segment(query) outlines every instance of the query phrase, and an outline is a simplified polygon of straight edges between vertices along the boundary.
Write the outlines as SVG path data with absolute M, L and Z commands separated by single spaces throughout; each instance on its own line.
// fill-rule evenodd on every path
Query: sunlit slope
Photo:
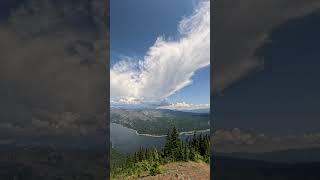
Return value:
M 139 134 L 144 134 L 163 135 L 167 133 L 167 129 L 171 128 L 174 125 L 181 132 L 209 129 L 210 124 L 209 123 L 210 118 L 208 113 L 201 113 L 185 112 L 169 110 L 152 109 L 148 110 L 142 109 L 138 109 L 132 110 L 111 108 L 110 114 L 111 122 L 123 125 L 123 126 L 137 130 Z

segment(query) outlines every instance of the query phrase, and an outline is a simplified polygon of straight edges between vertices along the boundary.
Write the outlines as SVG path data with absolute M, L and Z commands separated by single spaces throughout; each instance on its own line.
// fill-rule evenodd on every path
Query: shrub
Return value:
M 154 162 L 151 167 L 149 171 L 149 174 L 152 176 L 156 176 L 154 175 L 160 174 L 160 164 L 158 162 Z

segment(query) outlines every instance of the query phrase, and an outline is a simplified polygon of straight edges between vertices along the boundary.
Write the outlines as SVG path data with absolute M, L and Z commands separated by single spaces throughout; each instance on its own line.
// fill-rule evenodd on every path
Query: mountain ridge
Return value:
M 166 109 L 132 109 L 114 108 L 110 108 L 110 115 L 111 123 L 116 123 L 135 130 L 140 134 L 165 135 L 170 127 L 176 126 L 180 132 L 202 130 L 210 128 L 210 118 L 209 113 L 199 113 L 189 112 L 177 111 Z

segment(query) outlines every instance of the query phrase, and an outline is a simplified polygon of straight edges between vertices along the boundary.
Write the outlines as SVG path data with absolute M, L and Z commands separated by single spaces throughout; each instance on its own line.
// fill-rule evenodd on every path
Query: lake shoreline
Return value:
M 135 135 L 142 136 L 150 137 L 161 138 L 168 136 L 166 135 L 157 135 L 151 134 L 139 133 L 138 130 L 133 129 L 122 125 L 123 124 L 114 123 L 129 129 L 135 132 L 137 134 Z M 193 132 L 199 133 L 204 132 L 208 132 L 211 130 L 209 129 L 203 129 L 205 130 L 200 130 L 180 132 L 179 135 L 192 135 L 195 133 Z

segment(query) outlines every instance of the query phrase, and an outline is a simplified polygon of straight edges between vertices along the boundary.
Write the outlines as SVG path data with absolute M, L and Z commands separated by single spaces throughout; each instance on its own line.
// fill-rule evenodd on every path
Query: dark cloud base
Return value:
M 108 54 L 106 50 L 108 46 L 107 2 L 98 0 L 79 0 L 75 1 L 55 0 L 7 0 L 0 3 L 0 102 L 0 164 L 1 168 L 0 179 L 11 179 L 16 178 L 25 180 L 36 179 L 106 179 L 107 155 L 109 150 L 106 146 L 108 141 L 108 124 L 106 115 L 107 103 L 107 69 L 106 65 Z
M 313 55 L 318 59 L 318 53 L 309 53 L 319 47 L 313 41 L 302 41 L 305 36 L 300 34 L 306 32 L 315 32 L 304 23 L 300 23 L 300 28 L 292 27 L 293 22 L 302 20 L 320 22 L 308 17 L 319 13 L 320 2 L 315 0 L 300 1 L 278 0 L 271 0 L 259 1 L 249 0 L 241 1 L 225 0 L 214 2 L 212 23 L 213 41 L 214 47 L 212 53 L 214 57 L 212 80 L 213 87 L 211 90 L 214 128 L 212 132 L 212 166 L 217 178 L 225 176 L 234 179 L 293 179 L 310 178 L 319 179 L 318 169 L 320 156 L 318 132 L 315 110 L 318 96 L 313 96 L 318 87 L 313 85 L 316 77 L 309 76 L 307 80 L 297 74 L 302 72 L 306 74 L 315 74 L 318 63 L 303 64 L 293 72 L 293 64 L 306 58 L 308 62 L 315 61 L 309 57 Z M 289 159 L 291 164 L 299 161 L 316 162 L 312 164 L 303 164 L 287 165 Z M 287 161 L 283 164 L 266 163 L 266 161 Z M 307 71 L 299 71 L 299 70 L 313 65 L 317 66 Z M 309 37 L 318 39 L 315 33 L 310 33 Z M 309 96 L 300 94 L 296 92 L 308 92 Z M 302 86 L 291 86 L 298 81 Z M 233 129 L 220 129 L 226 127 L 240 127 Z M 306 91 L 306 85 L 316 88 L 310 88 Z M 282 64 L 286 64 L 288 68 L 283 68 Z M 270 79 L 270 71 L 274 73 Z M 254 129 L 249 132 L 245 129 Z M 310 133 L 309 129 L 316 130 Z M 287 27 L 291 24 L 290 31 Z M 292 76 L 293 78 L 282 78 Z M 309 28 L 309 31 L 302 30 Z M 296 48 L 291 44 L 296 44 Z M 309 48 L 307 50 L 300 47 Z M 309 45 L 313 42 L 314 46 Z M 286 31 L 281 33 L 277 31 Z M 313 112 L 312 116 L 309 112 Z
M 256 54 L 257 50 L 266 43 L 268 42 L 270 34 L 272 33 L 273 29 L 290 20 L 298 17 L 302 17 L 310 14 L 320 9 L 320 2 L 316 0 L 297 1 L 287 0 L 275 0 L 263 1 L 247 0 L 243 1 L 223 0 L 223 1 L 214 1 L 212 21 L 214 25 L 212 29 L 213 35 L 212 37 L 214 46 L 213 48 L 214 52 L 212 53 L 214 57 L 213 63 L 213 76 L 214 90 L 213 94 L 216 95 L 220 93 L 235 82 L 251 73 L 263 68 L 264 64 L 263 59 Z
M 21 129 L 25 132 L 37 131 L 50 134 L 55 133 L 66 134 L 71 133 L 75 134 L 81 131 L 89 131 L 94 134 L 95 128 L 102 127 L 107 123 L 101 119 L 106 109 L 106 56 L 106 41 L 105 22 L 103 2 L 93 0 L 89 1 L 85 0 L 79 1 L 44 1 L 32 0 L 30 1 L 22 1 L 16 8 L 11 10 L 9 16 L 0 22 L 0 36 L 2 40 L 0 44 L 1 57 L 0 66 L 0 114 L 0 125 L 15 132 Z

